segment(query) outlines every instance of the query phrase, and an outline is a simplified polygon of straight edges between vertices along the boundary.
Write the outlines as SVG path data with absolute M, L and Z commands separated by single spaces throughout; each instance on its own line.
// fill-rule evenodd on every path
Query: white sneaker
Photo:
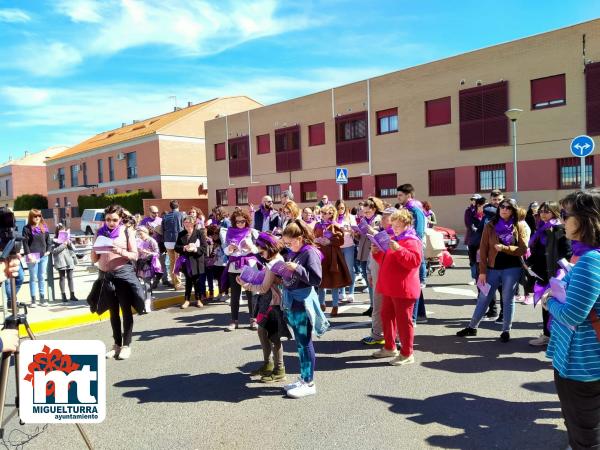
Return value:
M 316 386 L 314 382 L 308 383 L 302 381 L 300 385 L 292 389 L 288 390 L 286 395 L 291 398 L 297 399 L 316 394 Z
M 354 297 L 351 295 L 349 295 L 345 297 L 344 300 L 345 303 L 353 303 L 354 301 Z
M 534 346 L 542 346 L 547 345 L 550 339 L 550 338 L 544 335 L 545 334 L 539 334 L 541 335 L 537 338 L 533 339 L 529 341 L 529 345 Z
M 372 353 L 371 357 L 379 359 L 380 358 L 397 357 L 400 353 L 394 348 L 393 350 L 389 350 L 384 347 L 379 350 L 373 353 Z
M 120 350 L 120 353 L 118 354 L 117 359 L 121 360 L 125 360 L 131 357 L 131 347 L 129 346 L 122 346 Z
M 152 299 L 146 299 L 145 302 L 145 311 L 148 313 L 152 311 Z
M 301 378 L 299 377 L 297 380 L 289 384 L 284 385 L 283 388 L 286 392 L 290 390 L 294 389 L 300 386 L 303 382 Z
M 390 365 L 395 366 L 411 364 L 415 362 L 414 354 L 411 354 L 411 355 L 407 357 L 402 355 L 400 355 L 389 362 Z
M 472 280 L 467 283 L 469 285 L 474 285 L 476 284 L 475 280 Z
M 111 350 L 106 353 L 106 358 L 108 359 L 113 358 L 117 358 L 119 355 L 121 351 L 121 347 L 115 344 L 114 344 Z
M 31 303 L 29 306 L 29 308 L 35 308 L 37 307 L 36 303 Z
M 420 285 L 421 289 L 427 288 L 425 287 L 427 286 L 426 283 L 421 283 Z

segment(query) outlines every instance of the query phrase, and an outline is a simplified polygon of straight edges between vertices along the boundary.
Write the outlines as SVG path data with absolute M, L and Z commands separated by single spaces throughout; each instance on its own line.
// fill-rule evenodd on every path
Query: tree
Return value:
M 17 197 L 14 202 L 14 210 L 21 211 L 25 211 L 33 209 L 40 209 L 40 210 L 48 208 L 48 200 L 45 196 L 38 194 L 24 194 Z

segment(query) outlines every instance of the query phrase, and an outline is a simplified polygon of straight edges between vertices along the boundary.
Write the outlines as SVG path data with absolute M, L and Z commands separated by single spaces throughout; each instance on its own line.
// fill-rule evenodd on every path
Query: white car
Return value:
M 99 227 L 103 226 L 104 220 L 104 209 L 85 209 L 81 217 L 80 228 L 83 233 L 90 235 L 95 234 Z

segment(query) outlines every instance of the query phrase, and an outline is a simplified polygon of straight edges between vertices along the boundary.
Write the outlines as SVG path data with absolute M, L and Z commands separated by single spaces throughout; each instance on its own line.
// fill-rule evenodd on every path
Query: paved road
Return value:
M 228 322 L 226 305 L 207 306 L 203 310 L 170 308 L 136 319 L 132 360 L 108 362 L 108 413 L 104 424 L 85 426 L 97 449 L 297 448 L 301 449 L 330 448 L 361 449 L 365 448 L 558 449 L 566 448 L 566 437 L 549 364 L 541 350 L 528 346 L 526 341 L 540 332 L 541 311 L 518 304 L 512 341 L 507 344 L 498 342 L 499 325 L 486 322 L 477 337 L 464 340 L 453 336 L 473 312 L 474 288 L 463 283 L 468 275 L 465 257 L 457 257 L 458 268 L 448 271 L 444 278 L 434 274 L 426 291 L 430 321 L 417 327 L 415 353 L 417 364 L 397 368 L 369 357 L 372 350 L 357 342 L 367 331 L 367 323 L 359 313 L 365 308 L 357 305 L 332 321 L 336 327 L 317 342 L 317 396 L 298 400 L 285 399 L 278 385 L 264 385 L 247 376 L 256 367 L 261 355 L 256 334 L 245 328 L 227 334 L 221 330 Z M 73 425 L 51 425 L 23 447 L 34 449 L 60 448 L 64 450 L 85 448 Z M 100 339 L 110 345 L 110 327 L 107 322 L 47 335 L 51 338 Z M 19 426 L 14 418 L 6 428 L 14 442 L 35 431 L 34 425 Z M 299 371 L 293 342 L 284 343 L 286 367 L 294 375 Z

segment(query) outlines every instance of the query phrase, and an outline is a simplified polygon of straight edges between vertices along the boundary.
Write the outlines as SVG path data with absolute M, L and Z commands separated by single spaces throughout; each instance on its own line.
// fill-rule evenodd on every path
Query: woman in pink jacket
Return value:
M 376 290 L 383 296 L 381 313 L 382 325 L 385 342 L 384 347 L 371 355 L 375 358 L 395 357 L 389 363 L 394 366 L 414 363 L 413 346 L 414 337 L 413 310 L 416 300 L 420 294 L 419 268 L 422 260 L 422 242 L 417 236 L 412 224 L 413 218 L 409 210 L 401 209 L 391 215 L 390 219 L 393 232 L 388 249 L 384 252 L 375 245 L 371 246 L 372 255 L 380 267 Z M 400 337 L 401 348 L 400 355 L 395 346 L 395 335 Z

